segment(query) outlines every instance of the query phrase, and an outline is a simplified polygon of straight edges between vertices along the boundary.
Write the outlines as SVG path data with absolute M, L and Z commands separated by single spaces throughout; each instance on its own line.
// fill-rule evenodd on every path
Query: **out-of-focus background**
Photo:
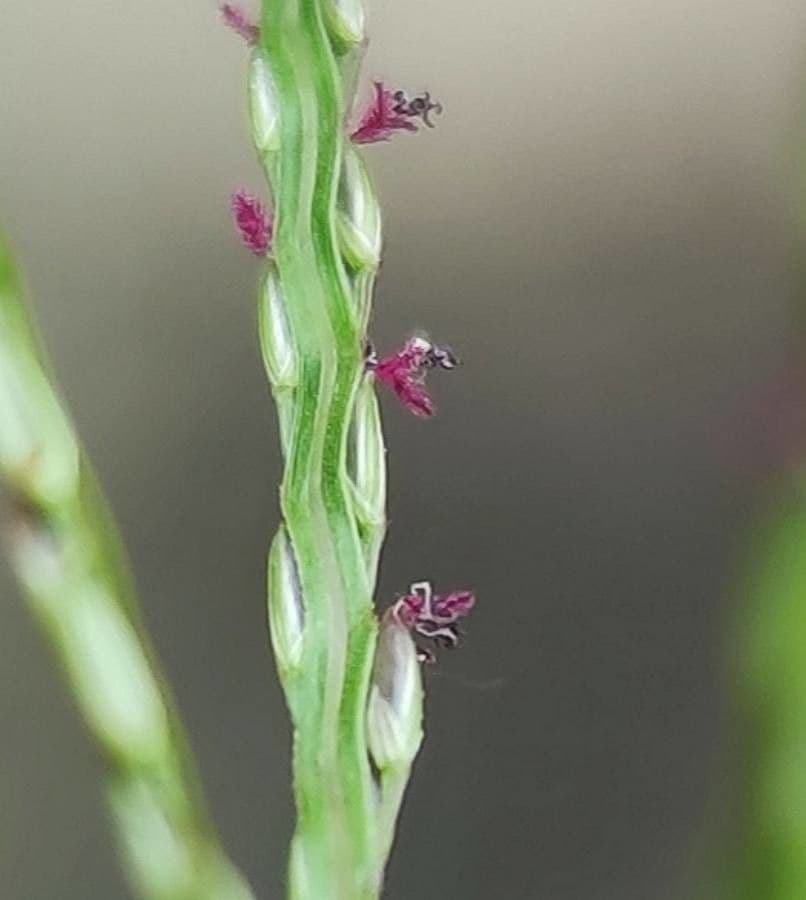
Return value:
M 806 10 L 798 0 L 616 0 L 505 0 L 487 5 L 458 0 L 373 0 L 365 83 L 378 76 L 414 92 L 429 88 L 446 106 L 437 130 L 367 149 L 383 200 L 387 246 L 371 334 L 382 351 L 420 327 L 457 348 L 466 366 L 433 384 L 441 412 L 433 422 L 417 422 L 386 398 L 392 525 L 382 565 L 380 604 L 416 579 L 475 588 L 481 600 L 464 647 L 428 672 L 428 737 L 408 795 L 388 884 L 389 900 L 505 897 L 562 900 L 660 900 L 676 896 L 721 771 L 722 649 L 736 559 L 754 513 L 754 488 L 733 464 L 745 451 L 731 424 L 746 398 L 779 368 L 790 325 L 795 131 L 803 101 Z M 149 626 L 183 709 L 225 843 L 264 898 L 280 898 L 291 822 L 288 725 L 264 630 L 264 552 L 277 518 L 278 442 L 253 330 L 256 266 L 231 233 L 227 204 L 231 186 L 260 186 L 244 118 L 244 47 L 219 25 L 213 0 L 44 3 L 4 3 L 0 15 L 0 216 L 27 270 L 38 317 L 69 403 L 116 510 L 134 563 Z M 0 575 L 0 893 L 5 900 L 127 898 L 103 812 L 96 760 L 53 664 L 3 564 Z

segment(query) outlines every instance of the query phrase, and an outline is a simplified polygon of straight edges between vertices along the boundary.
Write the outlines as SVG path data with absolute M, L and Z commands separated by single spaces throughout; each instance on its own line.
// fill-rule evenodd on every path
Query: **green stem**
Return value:
M 261 39 L 280 99 L 280 151 L 276 166 L 270 160 L 266 174 L 275 175 L 276 221 L 274 260 L 299 372 L 286 448 L 287 466 L 281 489 L 281 508 L 300 583 L 304 609 L 304 638 L 300 666 L 284 679 L 296 732 L 294 760 L 298 819 L 292 880 L 296 897 L 373 897 L 377 878 L 373 829 L 373 786 L 364 733 L 364 720 L 375 629 L 370 587 L 348 485 L 346 466 L 347 442 L 354 398 L 363 370 L 363 337 L 352 318 L 348 278 L 336 243 L 335 209 L 342 152 L 343 101 L 338 68 L 318 3 L 313 0 L 265 0 Z
M 122 548 L 96 481 L 47 374 L 43 353 L 23 306 L 21 289 L 8 253 L 0 239 L 0 469 L 12 496 L 13 522 L 10 543 L 12 562 L 34 613 L 58 655 L 78 705 L 103 754 L 106 765 L 106 788 L 132 885 L 142 900 L 252 900 L 252 893 L 222 851 L 209 818 L 184 734 L 142 627 Z
M 271 551 L 269 569 L 270 622 L 277 661 L 294 725 L 294 785 L 298 817 L 291 858 L 290 895 L 297 900 L 377 898 L 391 837 L 378 828 L 395 820 L 403 785 L 385 799 L 382 780 L 375 784 L 368 751 L 366 713 L 378 630 L 372 603 L 379 551 L 385 530 L 385 452 L 373 389 L 364 372 L 365 331 L 380 248 L 380 224 L 372 188 L 362 165 L 345 138 L 346 81 L 353 82 L 361 45 L 359 7 L 329 0 L 264 0 L 260 44 L 253 55 L 251 85 L 255 142 L 275 199 L 275 226 L 271 267 L 261 296 L 260 327 L 264 356 L 278 407 L 286 466 L 280 494 L 283 523 Z

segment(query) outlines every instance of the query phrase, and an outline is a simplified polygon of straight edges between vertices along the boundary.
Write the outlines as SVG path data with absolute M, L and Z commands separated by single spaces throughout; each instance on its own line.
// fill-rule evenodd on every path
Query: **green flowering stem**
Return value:
M 203 803 L 187 743 L 142 628 L 123 553 L 105 503 L 64 408 L 51 385 L 41 347 L 24 309 L 21 287 L 7 249 L 0 238 L 0 471 L 10 493 L 13 517 L 10 539 L 11 561 L 34 615 L 57 653 L 74 698 L 101 751 L 106 770 L 106 790 L 132 886 L 142 900 L 253 900 L 251 891 L 223 853 Z
M 259 322 L 264 361 L 278 408 L 285 469 L 279 497 L 283 521 L 269 555 L 269 618 L 276 660 L 294 726 L 294 789 L 298 818 L 292 845 L 289 890 L 293 900 L 358 900 L 377 897 L 405 780 L 399 767 L 393 782 L 373 772 L 367 738 L 367 716 L 377 632 L 372 600 L 378 557 L 385 530 L 385 452 L 374 388 L 365 371 L 366 328 L 374 279 L 380 257 L 380 220 L 372 188 L 362 162 L 345 138 L 345 116 L 363 39 L 362 5 L 348 0 L 264 0 L 262 19 L 250 66 L 250 95 L 255 144 L 276 202 L 271 258 L 260 295 Z M 420 699 L 406 714 L 419 727 Z

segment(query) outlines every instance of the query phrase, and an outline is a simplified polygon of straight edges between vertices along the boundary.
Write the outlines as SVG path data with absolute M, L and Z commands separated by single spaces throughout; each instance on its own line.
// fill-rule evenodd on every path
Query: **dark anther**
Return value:
M 437 367 L 446 370 L 451 370 L 455 368 L 460 364 L 460 360 L 449 347 L 432 344 L 427 351 L 422 360 L 421 365 L 425 368 L 431 369 Z
M 415 626 L 415 631 L 419 634 L 434 641 L 439 646 L 445 648 L 453 648 L 459 643 L 459 632 L 457 626 L 453 624 L 442 624 L 432 621 L 420 621 Z
M 411 104 L 412 109 L 417 111 L 415 114 L 420 116 L 427 127 L 435 127 L 429 116 L 432 111 L 438 115 L 442 114 L 443 109 L 440 103 L 431 101 L 430 93 L 426 92 L 422 97 L 415 98 Z
M 365 369 L 369 371 L 374 370 L 378 364 L 378 356 L 375 348 L 371 341 L 367 340 L 364 350 L 364 361 Z
M 424 93 L 409 100 L 404 91 L 398 90 L 393 94 L 394 104 L 393 110 L 396 114 L 414 118 L 420 118 L 426 126 L 431 128 L 435 126 L 430 117 L 430 113 L 442 114 L 443 108 L 440 103 L 432 101 L 429 92 Z
M 445 346 L 433 346 L 432 353 L 434 364 L 446 370 L 454 369 L 460 363 L 459 359 L 449 347 Z

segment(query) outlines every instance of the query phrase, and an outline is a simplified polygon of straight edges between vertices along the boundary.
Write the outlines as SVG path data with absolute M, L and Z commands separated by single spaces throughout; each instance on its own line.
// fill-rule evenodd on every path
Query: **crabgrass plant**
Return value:
M 420 746 L 423 693 L 419 663 L 432 655 L 414 644 L 413 632 L 448 646 L 457 642 L 458 622 L 475 602 L 469 590 L 436 595 L 427 581 L 413 584 L 377 621 L 373 603 L 380 549 L 385 535 L 385 448 L 374 384 L 387 384 L 415 416 L 430 416 L 435 409 L 423 381 L 429 369 L 455 367 L 454 353 L 419 335 L 408 340 L 399 352 L 378 359 L 367 336 L 375 278 L 381 259 L 381 220 L 376 196 L 359 147 L 431 125 L 442 108 L 426 94 L 414 97 L 376 82 L 369 104 L 352 128 L 348 124 L 366 36 L 363 0 L 264 0 L 259 24 L 230 3 L 221 6 L 223 20 L 250 45 L 248 80 L 253 141 L 273 199 L 273 210 L 243 189 L 232 197 L 233 221 L 246 247 L 264 260 L 258 300 L 260 338 L 266 371 L 277 407 L 285 469 L 280 491 L 282 522 L 270 548 L 268 566 L 268 612 L 275 659 L 294 727 L 293 769 L 297 824 L 291 847 L 289 885 L 293 900 L 378 897 L 410 768 Z
M 428 581 L 415 582 L 379 616 L 373 602 L 379 556 L 385 533 L 385 450 L 375 385 L 387 385 L 416 416 L 430 417 L 435 409 L 424 379 L 429 370 L 455 368 L 453 352 L 418 334 L 389 356 L 377 357 L 367 337 L 374 283 L 381 258 L 380 213 L 359 147 L 431 126 L 442 108 L 426 94 L 414 97 L 376 82 L 370 103 L 351 128 L 347 127 L 365 39 L 362 0 L 265 0 L 259 25 L 230 3 L 221 6 L 222 19 L 250 46 L 249 94 L 254 143 L 274 199 L 273 210 L 243 189 L 231 197 L 234 222 L 246 248 L 263 260 L 258 306 L 259 335 L 265 367 L 276 402 L 285 470 L 280 492 L 281 523 L 268 553 L 268 616 L 274 655 L 293 724 L 293 789 L 298 813 L 287 877 L 291 900 L 372 900 L 379 896 L 406 785 L 422 739 L 422 665 L 435 657 L 422 640 L 453 647 L 459 639 L 459 622 L 475 604 L 470 590 L 436 593 Z M 36 618 L 56 650 L 72 693 L 106 762 L 106 790 L 132 886 L 142 900 L 250 900 L 254 895 L 222 851 L 201 797 L 187 743 L 144 631 L 116 529 L 57 391 L 23 303 L 20 282 L 6 247 L 0 244 L 0 469 L 10 495 L 12 564 Z

